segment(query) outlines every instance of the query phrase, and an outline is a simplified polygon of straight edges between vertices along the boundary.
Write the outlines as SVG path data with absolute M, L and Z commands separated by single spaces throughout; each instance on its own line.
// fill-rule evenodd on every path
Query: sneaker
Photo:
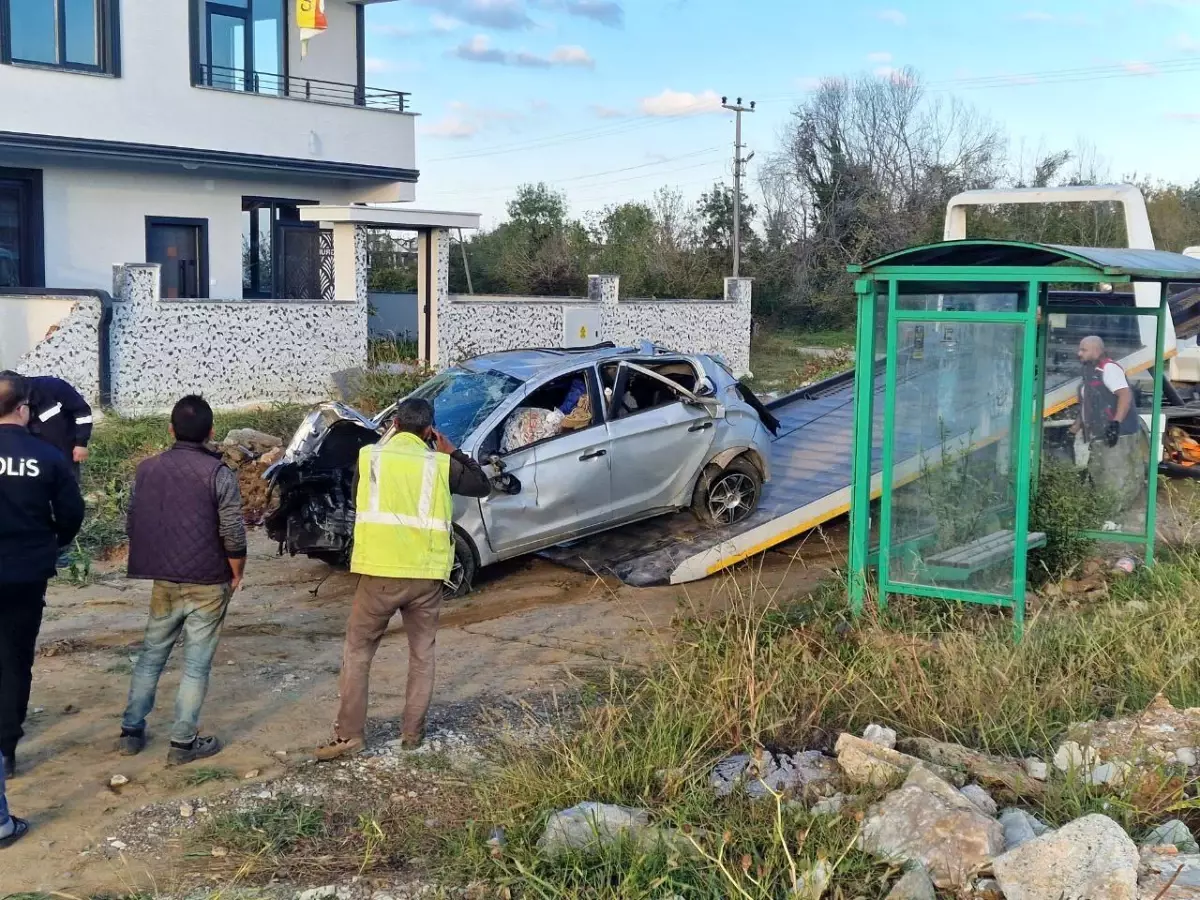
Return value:
M 335 760 L 343 757 L 357 755 L 365 749 L 365 741 L 361 738 L 346 739 L 336 738 L 333 741 L 316 749 L 314 753 L 317 760 L 322 762 Z
M 6 837 L 0 838 L 0 849 L 4 849 L 13 845 L 27 833 L 29 829 L 29 823 L 14 816 L 10 818 L 15 827 L 14 831 Z
M 5 779 L 10 779 L 16 776 L 16 768 L 15 753 L 4 753 L 2 756 L 2 761 Z
M 183 765 L 211 757 L 219 753 L 223 748 L 221 741 L 214 736 L 197 736 L 189 745 L 180 745 L 172 740 L 167 759 L 167 766 L 174 766 Z
M 146 738 L 144 729 L 135 731 L 123 729 L 118 744 L 118 751 L 121 756 L 134 756 L 139 754 L 146 746 Z

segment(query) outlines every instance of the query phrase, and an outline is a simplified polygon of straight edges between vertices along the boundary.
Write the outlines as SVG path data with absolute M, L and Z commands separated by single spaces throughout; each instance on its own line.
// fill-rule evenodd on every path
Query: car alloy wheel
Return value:
M 727 471 L 715 481 L 708 492 L 707 504 L 710 520 L 721 525 L 730 525 L 738 523 L 745 518 L 753 511 L 758 490 L 757 486 L 749 476 L 739 471 Z

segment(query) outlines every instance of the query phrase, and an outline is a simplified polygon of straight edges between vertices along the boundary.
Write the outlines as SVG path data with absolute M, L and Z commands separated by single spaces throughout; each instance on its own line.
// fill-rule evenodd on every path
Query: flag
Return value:
M 304 58 L 307 54 L 308 41 L 311 37 L 319 35 L 327 29 L 327 22 L 325 12 L 325 0 L 296 0 L 296 19 L 299 30 L 301 45 L 301 57 Z

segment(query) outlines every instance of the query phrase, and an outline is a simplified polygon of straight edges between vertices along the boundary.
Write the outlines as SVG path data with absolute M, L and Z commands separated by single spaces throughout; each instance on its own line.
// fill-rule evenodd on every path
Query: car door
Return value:
M 507 557 L 553 545 L 598 527 L 611 518 L 611 461 L 610 444 L 594 368 L 589 367 L 556 378 L 530 391 L 498 425 L 501 430 L 506 420 L 524 406 L 541 406 L 536 394 L 554 383 L 583 377 L 593 413 L 590 426 L 565 432 L 499 456 L 505 473 L 512 475 L 520 482 L 519 492 L 510 495 L 495 491 L 480 503 L 489 544 L 497 555 Z
M 715 434 L 714 403 L 699 398 L 649 367 L 660 362 L 641 364 L 627 361 L 620 364 L 610 408 L 609 434 L 612 444 L 612 505 L 614 518 L 623 521 L 675 507 L 690 501 L 686 491 L 709 456 Z M 645 398 L 652 383 L 661 401 L 647 408 L 629 409 L 624 395 L 640 393 Z M 663 360 L 662 363 L 679 364 L 683 360 Z

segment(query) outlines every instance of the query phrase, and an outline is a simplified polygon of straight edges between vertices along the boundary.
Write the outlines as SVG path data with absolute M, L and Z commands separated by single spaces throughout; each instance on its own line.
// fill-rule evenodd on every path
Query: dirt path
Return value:
M 41 637 L 27 737 L 19 749 L 19 776 L 8 785 L 12 811 L 32 819 L 36 831 L 4 855 L 0 891 L 56 890 L 79 896 L 102 890 L 128 891 L 144 887 L 165 862 L 159 859 L 106 858 L 103 847 L 119 824 L 145 806 L 229 789 L 229 785 L 188 786 L 186 769 L 165 770 L 166 728 L 179 671 L 173 659 L 162 684 L 148 751 L 132 760 L 116 756 L 113 747 L 148 604 L 148 585 L 109 574 L 88 587 L 52 586 Z M 540 695 L 570 684 L 572 673 L 647 660 L 681 607 L 704 611 L 722 603 L 729 593 L 718 578 L 698 585 L 637 590 L 531 559 L 492 570 L 478 591 L 444 611 L 438 649 L 438 685 L 431 717 L 472 700 Z M 225 738 L 228 747 L 212 764 L 240 773 L 258 769 L 257 781 L 279 777 L 298 751 L 326 740 L 335 710 L 340 643 L 355 580 L 304 559 L 279 559 L 264 536 L 253 536 L 246 584 L 232 608 L 216 660 L 202 727 Z M 737 578 L 741 585 L 757 582 L 790 596 L 809 590 L 831 562 L 827 552 L 817 551 L 800 564 L 782 553 L 769 554 Z M 403 703 L 406 643 L 393 633 L 382 646 L 372 673 L 372 714 L 392 727 Z M 130 779 L 118 792 L 108 786 L 114 773 Z

